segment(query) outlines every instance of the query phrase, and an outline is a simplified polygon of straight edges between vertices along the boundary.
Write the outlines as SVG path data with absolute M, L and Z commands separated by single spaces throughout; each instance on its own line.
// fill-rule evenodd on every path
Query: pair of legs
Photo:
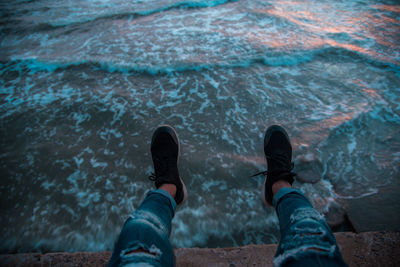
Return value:
M 282 127 L 275 125 L 267 129 L 264 140 L 264 152 L 267 160 L 268 170 L 260 173 L 266 176 L 262 191 L 262 197 L 265 204 L 274 206 L 279 219 L 281 238 L 274 260 L 274 265 L 279 266 L 346 266 L 341 255 L 334 236 L 324 219 L 312 206 L 303 194 L 299 190 L 291 188 L 295 174 L 291 172 L 293 165 L 291 161 L 292 151 L 288 135 Z M 151 150 L 155 173 L 150 178 L 155 182 L 156 190 L 148 192 L 144 200 L 132 216 L 125 222 L 115 246 L 112 256 L 108 266 L 133 265 L 164 266 L 175 266 L 175 259 L 172 246 L 169 241 L 169 236 L 171 229 L 171 222 L 177 206 L 183 204 L 187 196 L 186 188 L 179 174 L 177 165 L 179 150 L 179 141 L 175 131 L 172 127 L 166 125 L 158 127 L 152 136 Z

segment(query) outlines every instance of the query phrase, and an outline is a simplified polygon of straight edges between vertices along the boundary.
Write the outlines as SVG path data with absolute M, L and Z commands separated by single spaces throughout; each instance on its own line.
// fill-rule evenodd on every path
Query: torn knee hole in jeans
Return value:
M 302 247 L 302 251 L 327 252 L 331 250 L 331 245 L 335 243 L 330 242 L 326 232 L 323 228 L 319 227 L 312 228 L 310 227 L 295 227 L 295 229 L 291 230 L 289 234 L 282 240 L 281 245 L 282 250 L 291 250 L 297 248 Z
M 332 257 L 335 252 L 336 248 L 336 245 L 332 244 L 328 244 L 324 243 L 326 244 L 307 244 L 299 246 L 299 245 L 286 249 L 283 253 L 279 255 L 274 257 L 274 266 L 280 266 L 285 262 L 290 259 L 298 259 L 302 257 L 306 257 L 309 255 L 318 255 L 323 256 L 323 255 Z
M 315 233 L 302 233 L 298 235 L 302 238 L 304 237 L 302 236 L 321 236 L 324 234 L 321 232 L 317 232 Z
M 160 249 L 155 246 L 154 244 L 149 247 L 145 244 L 139 243 L 135 244 L 133 244 L 126 249 L 121 252 L 121 256 L 129 257 L 134 256 L 139 254 L 142 255 L 147 255 L 147 256 L 159 258 L 160 257 L 162 253 Z
M 327 252 L 331 251 L 329 249 L 325 249 L 316 247 L 310 247 L 304 250 L 307 251 L 312 251 L 323 252 Z
M 314 209 L 309 207 L 305 207 L 307 208 L 300 208 L 294 211 L 294 213 L 290 216 L 290 220 L 293 224 L 297 222 L 304 221 L 315 221 L 319 222 L 323 220 L 323 216 Z
M 308 237 L 313 238 L 322 238 L 324 239 L 327 235 L 328 234 L 326 230 L 326 229 L 319 224 L 314 222 L 312 223 L 299 222 L 291 228 L 290 231 L 292 237 L 290 238 L 297 238 L 295 237 L 306 238 Z
M 148 251 L 143 249 L 144 248 L 139 248 L 131 251 L 126 252 L 125 255 L 133 254 L 138 253 L 146 253 L 150 254 L 154 256 L 156 256 L 158 255 L 153 252 Z

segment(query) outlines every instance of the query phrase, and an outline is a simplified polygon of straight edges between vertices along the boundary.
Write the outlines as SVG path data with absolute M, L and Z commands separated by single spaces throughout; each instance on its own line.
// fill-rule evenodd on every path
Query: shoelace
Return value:
M 279 154 L 277 154 L 273 156 L 275 157 L 265 156 L 268 158 L 266 159 L 272 160 L 278 163 L 282 166 L 282 168 L 278 168 L 273 170 L 273 172 L 267 170 L 259 172 L 249 177 L 254 177 L 260 175 L 262 175 L 267 176 L 268 174 L 272 175 L 273 174 L 283 174 L 287 175 L 296 176 L 296 173 L 292 172 L 294 165 L 291 161 L 290 166 L 291 167 L 287 166 L 287 160 L 286 156 Z M 290 168 L 284 168 L 284 166 L 286 166 Z
M 156 177 L 155 173 L 151 173 L 148 177 L 150 181 L 154 181 L 153 182 L 157 180 L 157 175 Z
M 161 177 L 167 177 L 167 173 L 168 174 L 170 169 L 170 165 L 171 165 L 173 160 L 169 157 L 165 156 L 161 158 L 156 157 L 155 160 L 157 162 L 155 162 L 158 167 L 158 175 L 154 172 L 149 175 L 148 177 L 150 181 L 157 182 L 157 180 Z M 170 163 L 168 160 L 168 159 L 171 161 Z

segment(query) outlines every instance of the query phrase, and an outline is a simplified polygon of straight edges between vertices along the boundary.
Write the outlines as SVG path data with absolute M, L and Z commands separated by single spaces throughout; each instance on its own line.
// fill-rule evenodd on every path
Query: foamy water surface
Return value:
M 262 206 L 260 196 L 263 177 L 249 178 L 254 173 L 265 168 L 262 144 L 264 131 L 269 124 L 279 123 L 288 130 L 294 148 L 295 170 L 305 179 L 295 183 L 311 200 L 319 212 L 325 213 L 341 198 L 358 198 L 379 193 L 379 189 L 400 177 L 400 7 L 396 1 L 262 1 L 258 0 L 160 1 L 143 0 L 139 1 L 59 1 L 37 0 L 0 2 L 0 137 L 1 251 L 110 251 L 124 221 L 137 207 L 152 185 L 147 177 L 152 171 L 150 141 L 153 130 L 160 124 L 168 123 L 175 127 L 181 140 L 180 171 L 189 191 L 189 201 L 178 210 L 174 219 L 171 240 L 175 247 L 235 246 L 248 244 L 278 242 L 278 220 L 273 210 Z

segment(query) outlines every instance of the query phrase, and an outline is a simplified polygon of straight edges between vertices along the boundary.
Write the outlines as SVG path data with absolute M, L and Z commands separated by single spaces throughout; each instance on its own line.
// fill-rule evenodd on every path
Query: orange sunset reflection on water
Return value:
M 261 9 L 256 9 L 255 12 L 282 19 L 279 23 L 288 23 L 292 24 L 293 31 L 283 32 L 275 32 L 271 29 L 255 26 L 243 33 L 249 41 L 261 44 L 274 49 L 313 49 L 329 46 L 343 49 L 366 55 L 375 59 L 382 60 L 396 65 L 400 65 L 398 61 L 394 60 L 391 48 L 396 47 L 400 44 L 400 24 L 399 20 L 381 12 L 382 11 L 394 13 L 396 17 L 400 12 L 399 6 L 381 5 L 370 6 L 368 12 L 364 11 L 355 11 L 351 12 L 332 9 L 329 5 L 321 3 L 309 10 L 304 2 L 279 1 L 275 3 L 273 8 Z M 375 42 L 381 45 L 380 49 L 370 48 Z M 381 29 L 385 29 L 384 34 Z

